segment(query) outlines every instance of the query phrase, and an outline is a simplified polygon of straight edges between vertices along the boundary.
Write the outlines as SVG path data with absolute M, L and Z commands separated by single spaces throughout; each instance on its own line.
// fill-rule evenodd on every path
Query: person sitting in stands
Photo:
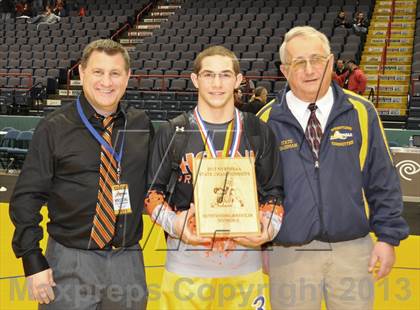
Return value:
M 87 11 L 86 11 L 85 7 L 81 6 L 83 7 L 80 7 L 79 11 L 78 16 L 85 16 L 87 15 Z
M 346 16 L 346 14 L 342 9 L 338 14 L 336 18 L 334 20 L 334 27 L 349 28 L 351 28 L 351 25 Z
M 363 34 L 367 33 L 368 24 L 369 24 L 368 20 L 364 17 L 364 13 L 359 11 L 353 21 L 353 27 L 356 34 Z
M 20 3 L 16 5 L 16 18 L 29 18 L 33 17 L 33 14 L 31 6 L 28 2 L 24 2 L 26 3 Z M 19 11 L 18 9 L 19 6 Z
M 39 15 L 36 16 L 28 20 L 28 23 L 38 24 L 37 27 L 37 29 L 39 29 L 39 25 L 42 24 L 52 24 L 56 23 L 60 21 L 60 17 L 56 15 L 52 12 L 52 7 L 49 5 L 48 4 L 45 8 L 45 12 L 43 14 Z
M 63 0 L 57 0 L 54 7 L 53 12 L 56 15 L 60 17 L 68 16 L 67 15 L 66 6 Z

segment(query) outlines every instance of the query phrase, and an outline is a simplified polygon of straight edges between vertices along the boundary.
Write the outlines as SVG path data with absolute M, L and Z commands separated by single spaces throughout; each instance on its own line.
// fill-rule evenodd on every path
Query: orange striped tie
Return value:
M 113 207 L 112 190 L 112 185 L 117 184 L 117 164 L 115 159 L 107 149 L 102 144 L 101 149 L 101 157 L 99 181 L 98 201 L 96 207 L 96 214 L 94 218 L 91 234 L 91 239 L 97 244 L 99 248 L 104 248 L 112 239 L 114 235 L 116 218 Z M 113 124 L 113 116 L 109 116 L 103 119 L 103 125 L 105 129 L 102 135 L 103 139 L 112 147 L 111 139 Z

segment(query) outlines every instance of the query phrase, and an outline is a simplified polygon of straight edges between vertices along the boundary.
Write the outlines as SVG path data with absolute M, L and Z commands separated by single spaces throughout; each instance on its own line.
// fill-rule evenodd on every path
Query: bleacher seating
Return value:
M 81 57 L 81 52 L 87 43 L 96 39 L 108 37 L 128 20 L 129 16 L 133 16 L 136 9 L 141 8 L 148 0 L 123 3 L 115 0 L 94 2 L 88 1 L 78 3 L 87 7 L 89 16 L 81 17 L 77 16 L 78 10 L 70 10 L 70 16 L 62 17 L 59 23 L 47 25 L 42 23 L 37 31 L 37 25 L 26 23 L 26 19 L 17 19 L 12 21 L 0 21 L 0 68 L 9 70 L 1 73 L 16 72 L 32 73 L 33 77 L 32 85 L 39 83 L 46 87 L 49 78 L 57 82 L 64 82 L 65 77 L 64 72 Z M 7 79 L 2 87 L 16 87 L 17 79 Z M 46 72 L 36 70 L 43 68 Z
M 197 1 L 188 1 L 162 24 L 160 28 L 155 30 L 152 36 L 145 39 L 143 43 L 137 45 L 137 50 L 130 53 L 133 59 L 133 70 L 135 74 L 157 74 L 169 72 L 173 74 L 190 74 L 192 67 L 193 61 L 198 52 L 210 45 L 219 44 L 233 50 L 240 60 L 241 68 L 246 76 L 253 76 L 252 80 L 258 85 L 262 83 L 272 94 L 279 90 L 274 80 L 264 80 L 264 83 L 258 82 L 266 76 L 280 76 L 278 50 L 284 35 L 291 27 L 298 25 L 311 25 L 321 29 L 330 39 L 332 43 L 332 51 L 336 57 L 348 59 L 359 59 L 363 43 L 360 36 L 356 36 L 353 31 L 340 28 L 333 29 L 333 20 L 341 8 L 345 8 L 351 17 L 357 10 L 362 10 L 369 16 L 373 8 L 373 1 L 367 0 L 358 1 L 344 0 L 339 1 L 319 0 L 313 0 L 291 1 L 287 0 L 275 1 L 267 0 L 251 1 L 229 0 L 221 2 L 217 1 L 199 0 Z M 159 90 L 161 83 L 154 81 L 146 80 L 137 85 L 133 83 L 129 86 L 133 89 L 146 90 Z M 165 90 L 179 91 L 184 87 L 185 81 L 174 77 L 170 82 L 165 84 Z
M 284 35 L 291 27 L 298 25 L 311 25 L 321 30 L 330 38 L 332 50 L 336 57 L 347 58 L 358 58 L 362 49 L 363 41 L 350 30 L 333 28 L 333 20 L 340 9 L 345 9 L 351 17 L 358 9 L 370 16 L 373 0 L 296 0 L 259 0 L 255 1 L 228 0 L 224 1 L 188 0 L 156 30 L 133 50 L 129 50 L 132 60 L 132 67 L 134 75 L 146 75 L 129 81 L 129 91 L 140 92 L 136 100 L 145 100 L 144 95 L 153 91 L 172 91 L 182 93 L 196 91 L 189 78 L 196 55 L 207 46 L 221 44 L 234 51 L 240 60 L 241 69 L 245 76 L 252 77 L 255 86 L 264 85 L 272 95 L 281 90 L 285 82 L 274 78 L 280 76 L 278 50 Z M 31 86 L 37 84 L 54 89 L 56 84 L 65 82 L 67 69 L 78 61 L 84 47 L 92 40 L 103 37 L 108 37 L 149 1 L 145 0 L 139 1 L 121 0 L 94 1 L 82 0 L 77 3 L 86 8 L 89 16 L 79 17 L 77 8 L 69 9 L 69 16 L 63 18 L 58 24 L 37 26 L 18 19 L 13 23 L 0 23 L 0 88 L 9 89 L 16 87 L 25 89 L 27 77 L 10 75 L 11 73 L 32 74 Z M 192 104 L 194 99 L 190 97 L 191 101 L 184 105 L 180 101 L 174 104 L 153 106 L 153 103 L 133 101 L 134 106 L 147 108 L 160 119 L 165 113 L 157 115 L 156 111 L 173 107 L 174 111 L 181 111 Z M 125 100 L 132 101 L 133 95 L 128 92 Z M 158 77 L 165 74 L 164 80 Z M 7 99 L 1 92 L 0 97 Z
M 79 1 L 79 4 L 88 8 L 88 16 L 78 17 L 78 8 L 70 8 L 69 16 L 61 18 L 60 22 L 55 24 L 41 24 L 38 29 L 36 24 L 30 24 L 24 19 L 0 20 L 0 91 L 1 113 L 26 113 L 26 109 L 19 97 L 14 98 L 15 94 L 19 94 L 30 90 L 30 94 L 33 100 L 38 95 L 45 92 L 51 94 L 55 93 L 58 85 L 66 82 L 67 70 L 80 59 L 83 48 L 91 41 L 100 38 L 107 38 L 130 18 L 134 16 L 134 12 L 149 2 L 144 0 L 134 2 L 130 1 L 110 0 L 106 1 Z

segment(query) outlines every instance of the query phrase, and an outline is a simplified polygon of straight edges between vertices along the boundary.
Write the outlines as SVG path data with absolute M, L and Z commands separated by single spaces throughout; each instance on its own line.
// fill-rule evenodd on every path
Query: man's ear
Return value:
M 329 68 L 327 68 L 331 71 L 335 70 L 334 69 L 334 63 L 335 65 L 334 56 L 333 54 L 329 54 L 332 56 L 328 56 L 331 58 L 327 61 L 331 62 L 328 64 Z
M 84 72 L 83 69 L 82 65 L 79 65 L 78 67 L 80 80 L 82 85 L 83 85 Z
M 288 78 L 289 70 L 288 70 L 286 65 L 282 64 L 280 66 L 280 70 L 282 73 L 286 78 L 287 80 Z
M 190 77 L 194 85 L 197 89 L 199 89 L 198 82 L 198 78 L 197 74 L 193 73 L 192 72 Z
M 130 79 L 131 73 L 131 69 L 128 69 L 126 83 L 126 87 L 127 89 L 128 85 Z
M 239 88 L 243 79 L 243 76 L 240 72 L 236 77 L 237 81 L 236 79 L 235 88 L 235 89 Z

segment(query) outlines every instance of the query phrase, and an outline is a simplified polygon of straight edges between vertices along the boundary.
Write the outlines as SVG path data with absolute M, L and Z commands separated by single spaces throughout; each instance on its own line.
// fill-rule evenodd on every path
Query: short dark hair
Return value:
M 201 52 L 199 53 L 194 62 L 193 69 L 193 71 L 196 75 L 200 72 L 202 64 L 202 60 L 206 57 L 215 56 L 222 56 L 229 57 L 232 61 L 233 69 L 235 74 L 239 74 L 240 72 L 240 67 L 239 62 L 235 54 L 231 51 L 223 46 L 217 45 L 216 46 L 212 46 L 205 49 Z
M 84 48 L 81 60 L 80 62 L 83 69 L 86 68 L 89 59 L 91 55 L 94 51 L 103 52 L 110 56 L 115 55 L 119 53 L 123 56 L 125 63 L 125 68 L 128 73 L 130 66 L 130 59 L 129 55 L 127 51 L 121 44 L 110 39 L 100 39 L 94 41 L 90 43 Z

